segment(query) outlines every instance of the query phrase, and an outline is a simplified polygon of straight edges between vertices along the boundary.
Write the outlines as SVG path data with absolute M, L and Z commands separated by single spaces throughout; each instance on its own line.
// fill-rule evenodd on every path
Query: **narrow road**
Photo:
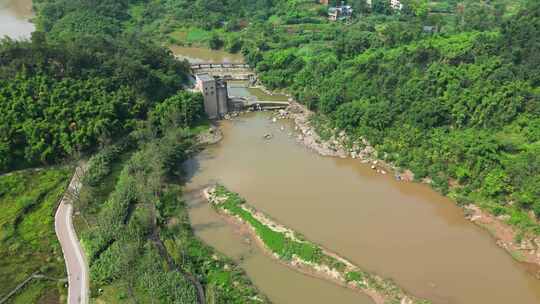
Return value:
M 60 203 L 55 216 L 55 230 L 59 241 L 61 245 L 66 265 L 68 277 L 68 304 L 89 304 L 88 295 L 89 280 L 88 277 L 88 269 L 85 257 L 74 229 L 72 221 L 73 207 L 73 202 L 78 196 L 81 186 L 81 178 L 84 171 L 84 165 L 77 167 L 68 187 Z

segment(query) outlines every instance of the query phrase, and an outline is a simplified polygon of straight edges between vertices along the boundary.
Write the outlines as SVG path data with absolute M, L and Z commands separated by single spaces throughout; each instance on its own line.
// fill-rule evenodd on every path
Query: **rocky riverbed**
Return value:
M 215 144 L 222 140 L 223 136 L 222 132 L 219 127 L 215 126 L 216 125 L 211 125 L 207 130 L 197 135 L 197 142 L 201 145 L 210 145 Z
M 370 164 L 371 168 L 382 174 L 394 174 L 396 179 L 406 181 L 414 181 L 414 174 L 409 170 L 403 170 L 378 158 L 378 152 L 364 139 L 356 140 L 352 140 L 344 131 L 332 130 L 333 135 L 328 139 L 322 139 L 315 127 L 311 124 L 310 117 L 314 113 L 302 105 L 293 101 L 289 107 L 284 111 L 278 111 L 277 117 L 283 119 L 289 118 L 295 122 L 295 128 L 299 133 L 297 137 L 298 142 L 313 150 L 317 153 L 323 156 L 358 159 L 360 162 Z

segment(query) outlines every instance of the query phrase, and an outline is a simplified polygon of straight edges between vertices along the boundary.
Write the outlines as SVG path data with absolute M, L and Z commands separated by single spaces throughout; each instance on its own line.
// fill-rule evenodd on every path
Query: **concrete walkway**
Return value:
M 81 178 L 86 167 L 82 165 L 77 167 L 69 185 L 60 203 L 55 216 L 55 230 L 59 241 L 61 245 L 66 265 L 68 277 L 68 304 L 89 304 L 88 293 L 89 286 L 88 269 L 86 259 L 74 229 L 72 221 L 73 207 L 73 202 L 78 196 L 81 186 Z

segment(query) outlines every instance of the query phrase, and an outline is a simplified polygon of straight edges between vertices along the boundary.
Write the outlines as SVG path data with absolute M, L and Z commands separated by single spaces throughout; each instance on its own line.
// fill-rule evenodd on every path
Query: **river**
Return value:
M 172 45 L 174 46 L 170 46 L 171 51 L 180 58 L 185 59 L 193 63 L 203 63 L 207 62 L 224 63 L 241 63 L 244 61 L 241 54 L 233 54 L 218 50 L 213 50 L 206 48 L 198 47 L 194 47 L 178 46 Z
M 7 36 L 14 39 L 28 38 L 35 28 L 33 24 L 29 22 L 29 19 L 33 17 L 32 6 L 31 0 L 0 0 L 0 37 Z
M 210 183 L 219 182 L 246 198 L 249 203 L 278 221 L 300 232 L 309 239 L 337 252 L 366 269 L 392 279 L 412 294 L 443 304 L 487 303 L 492 304 L 529 304 L 540 303 L 540 282 L 527 273 L 526 269 L 499 247 L 487 232 L 466 220 L 462 211 L 455 203 L 422 184 L 400 182 L 388 175 L 380 175 L 357 160 L 322 157 L 296 142 L 292 122 L 282 121 L 271 123 L 268 113 L 253 113 L 232 121 L 220 122 L 225 136 L 222 142 L 209 148 L 185 164 L 189 177 L 186 188 L 191 218 L 196 234 L 206 242 L 238 261 L 259 288 L 276 303 L 372 303 L 367 297 L 320 280 L 299 274 L 266 256 L 241 233 L 219 216 L 197 195 L 202 187 Z M 250 91 L 234 86 L 234 95 L 259 95 L 264 93 Z M 265 133 L 272 133 L 275 137 L 270 141 L 261 140 Z M 283 124 L 285 131 L 279 130 Z

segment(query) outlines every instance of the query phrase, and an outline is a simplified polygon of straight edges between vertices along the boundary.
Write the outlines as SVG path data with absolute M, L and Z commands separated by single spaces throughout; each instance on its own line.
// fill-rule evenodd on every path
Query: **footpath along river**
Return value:
M 189 175 L 186 198 L 190 206 L 190 215 L 196 234 L 209 244 L 238 261 L 260 289 L 276 303 L 371 303 L 367 297 L 324 281 L 299 274 L 266 256 L 235 227 L 214 212 L 200 196 L 200 190 L 209 183 L 220 182 L 233 191 L 240 193 L 252 205 L 283 224 L 301 233 L 309 239 L 339 253 L 367 270 L 395 280 L 401 286 L 414 295 L 442 304 L 529 304 L 540 303 L 540 282 L 527 273 L 525 267 L 516 262 L 503 250 L 498 247 L 488 233 L 465 219 L 462 210 L 451 201 L 424 185 L 397 181 L 391 176 L 378 174 L 357 160 L 322 157 L 296 142 L 293 123 L 286 121 L 271 122 L 269 113 L 252 113 L 231 121 L 220 122 L 225 138 L 187 162 L 185 168 Z M 263 93 L 239 88 L 234 84 L 233 95 L 255 95 L 264 99 Z M 275 135 L 271 141 L 263 141 L 263 135 L 269 133 Z M 219 55 L 213 55 L 213 61 L 219 59 Z M 208 59 L 197 57 L 200 62 Z

